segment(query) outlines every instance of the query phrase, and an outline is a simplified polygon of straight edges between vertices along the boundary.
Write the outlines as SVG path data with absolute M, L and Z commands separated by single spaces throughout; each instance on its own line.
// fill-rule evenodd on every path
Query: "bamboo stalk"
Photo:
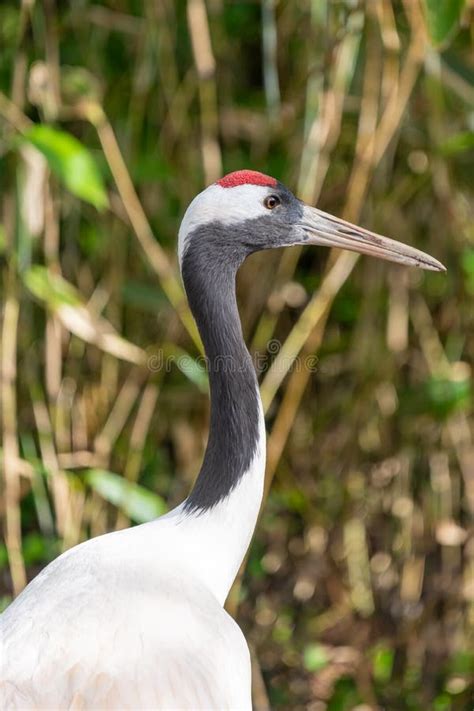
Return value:
M 204 0 L 188 0 L 187 5 L 188 24 L 198 79 L 201 119 L 201 151 L 204 174 L 206 185 L 214 182 L 222 175 L 222 161 L 221 152 L 218 140 L 218 123 L 217 90 L 215 75 L 216 63 L 213 52 L 209 24 Z
M 1 354 L 1 404 L 3 435 L 3 462 L 5 489 L 5 537 L 14 594 L 18 595 L 26 584 L 26 571 L 22 551 L 21 510 L 21 499 L 20 477 L 21 471 L 18 436 L 17 382 L 17 355 L 20 306 L 16 268 L 16 222 L 14 214 L 16 200 L 13 193 L 4 195 L 4 217 L 7 253 L 9 260 L 8 266 L 4 269 L 4 299 Z M 24 102 L 27 59 L 25 39 L 33 4 L 27 0 L 22 0 L 21 4 L 11 90 L 12 101 L 0 92 L 0 114 L 15 127 L 18 120 L 23 126 L 28 123 L 21 110 Z
M 5 538 L 14 593 L 18 595 L 26 584 L 26 572 L 22 552 L 21 518 L 20 507 L 21 494 L 20 485 L 19 453 L 17 423 L 17 399 L 16 392 L 17 370 L 17 343 L 19 312 L 19 303 L 17 295 L 15 268 L 7 270 L 5 277 L 5 301 L 3 315 L 1 363 L 1 380 L 3 435 L 3 464 L 5 488 Z
M 169 261 L 167 255 L 156 240 L 143 208 L 136 192 L 114 132 L 102 108 L 97 104 L 88 104 L 83 106 L 83 112 L 96 128 L 104 153 L 113 175 L 125 210 L 139 242 L 151 266 L 158 275 L 162 288 L 181 319 L 188 332 L 200 351 L 202 351 L 202 344 L 195 324 L 185 300 L 183 291 Z
M 127 458 L 124 470 L 124 477 L 127 481 L 134 482 L 138 481 L 143 455 L 143 450 L 155 408 L 159 393 L 157 386 L 152 383 L 148 383 L 143 392 L 132 429 L 131 433 Z M 123 512 L 119 511 L 117 513 L 115 529 L 123 528 L 129 524 L 129 519 Z
M 137 399 L 140 390 L 140 386 L 136 376 L 136 373 L 132 372 L 127 379 L 121 389 L 114 403 L 113 407 L 103 428 L 100 433 L 96 436 L 94 443 L 94 452 L 101 457 L 103 462 L 103 466 L 107 466 L 113 446 L 124 426 Z

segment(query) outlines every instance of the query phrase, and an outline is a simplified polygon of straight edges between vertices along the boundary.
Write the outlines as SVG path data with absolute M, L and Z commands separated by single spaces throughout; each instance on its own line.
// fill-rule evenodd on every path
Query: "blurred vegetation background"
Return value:
M 87 537 L 155 517 L 187 496 L 205 448 L 208 410 L 207 377 L 198 364 L 199 340 L 182 295 L 175 252 L 179 220 L 194 195 L 225 172 L 248 166 L 276 176 L 308 202 L 432 253 L 448 266 L 448 274 L 422 273 L 322 249 L 279 251 L 252 256 L 239 275 L 241 314 L 250 350 L 266 358 L 260 377 L 269 433 L 267 485 L 272 484 L 245 570 L 228 603 L 250 641 L 254 656 L 254 696 L 256 709 L 437 709 L 472 709 L 474 654 L 474 467 L 472 381 L 474 346 L 474 84 L 472 0 L 209 0 L 3 1 L 0 6 L 0 169 L 2 487 L 3 544 L 0 549 L 0 592 L 3 608 L 52 557 Z M 317 371 L 290 366 L 294 358 L 318 355 Z M 159 350 L 175 357 L 176 367 L 159 368 Z

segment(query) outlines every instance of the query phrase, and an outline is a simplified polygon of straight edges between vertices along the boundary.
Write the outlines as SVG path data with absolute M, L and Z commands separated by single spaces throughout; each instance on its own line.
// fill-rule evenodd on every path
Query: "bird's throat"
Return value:
M 219 248 L 213 253 L 209 248 L 209 238 L 200 240 L 195 235 L 183 259 L 182 274 L 190 306 L 197 323 L 204 345 L 209 376 L 211 405 L 209 438 L 201 470 L 193 490 L 186 502 L 186 510 L 209 510 L 228 497 L 251 467 L 261 441 L 260 423 L 261 417 L 261 406 L 255 370 L 251 358 L 244 342 L 236 301 L 235 284 L 236 273 L 241 260 L 221 257 L 218 263 Z
M 265 462 L 265 432 L 262 408 L 254 366 L 243 339 L 235 292 L 235 279 L 237 270 L 242 260 L 239 254 L 216 263 L 215 258 L 200 247 L 205 242 L 194 237 L 183 258 L 182 273 L 188 299 L 205 347 L 209 375 L 211 404 L 209 438 L 202 465 L 193 490 L 183 505 L 183 511 L 206 531 L 213 532 L 214 542 L 209 542 L 217 559 L 221 550 L 225 560 L 220 563 L 225 567 L 223 587 L 229 589 L 241 564 L 254 530 L 262 498 Z M 218 247 L 213 254 L 220 254 Z

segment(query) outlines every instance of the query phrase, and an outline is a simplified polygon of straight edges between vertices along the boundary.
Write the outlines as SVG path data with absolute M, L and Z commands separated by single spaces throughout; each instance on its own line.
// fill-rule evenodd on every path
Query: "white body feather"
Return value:
M 154 522 L 101 536 L 76 546 L 51 563 L 28 586 L 0 618 L 0 709 L 251 709 L 250 657 L 244 635 L 222 607 L 251 539 L 262 496 L 265 461 L 265 432 L 261 415 L 259 445 L 251 467 L 231 494 L 207 513 L 195 514 L 184 513 L 182 505 Z

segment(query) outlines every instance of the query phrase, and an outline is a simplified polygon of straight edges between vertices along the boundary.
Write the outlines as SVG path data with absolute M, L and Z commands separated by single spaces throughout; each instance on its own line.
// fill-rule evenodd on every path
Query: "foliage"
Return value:
M 154 519 L 166 512 L 166 506 L 160 497 L 135 483 L 127 481 L 122 477 L 111 472 L 95 469 L 86 471 L 85 478 L 88 484 L 107 501 L 114 505 L 132 521 L 138 523 L 145 523 Z
M 430 36 L 435 44 L 441 44 L 446 41 L 453 32 L 458 28 L 461 15 L 465 4 L 464 0 L 425 0 L 427 26 Z
M 472 693 L 474 587 L 472 370 L 474 347 L 473 115 L 472 2 L 458 0 L 264 1 L 180 0 L 63 3 L 8 0 L 0 4 L 0 255 L 2 259 L 2 437 L 4 546 L 0 547 L 0 607 L 60 551 L 90 536 L 152 518 L 185 498 L 201 462 L 207 427 L 207 380 L 200 361 L 200 343 L 182 295 L 175 252 L 178 221 L 192 197 L 224 172 L 248 166 L 277 176 L 306 201 L 427 250 L 448 266 L 448 275 L 421 274 L 342 253 L 329 255 L 321 249 L 255 254 L 240 272 L 238 287 L 244 333 L 258 362 L 269 433 L 267 484 L 272 484 L 243 578 L 238 581 L 228 604 L 249 639 L 265 684 L 254 684 L 256 709 L 464 709 Z
M 71 193 L 99 208 L 107 207 L 107 197 L 99 170 L 90 152 L 72 135 L 45 124 L 36 124 L 25 132 L 24 138 L 34 146 L 38 151 L 44 155 L 52 171 L 56 173 Z

